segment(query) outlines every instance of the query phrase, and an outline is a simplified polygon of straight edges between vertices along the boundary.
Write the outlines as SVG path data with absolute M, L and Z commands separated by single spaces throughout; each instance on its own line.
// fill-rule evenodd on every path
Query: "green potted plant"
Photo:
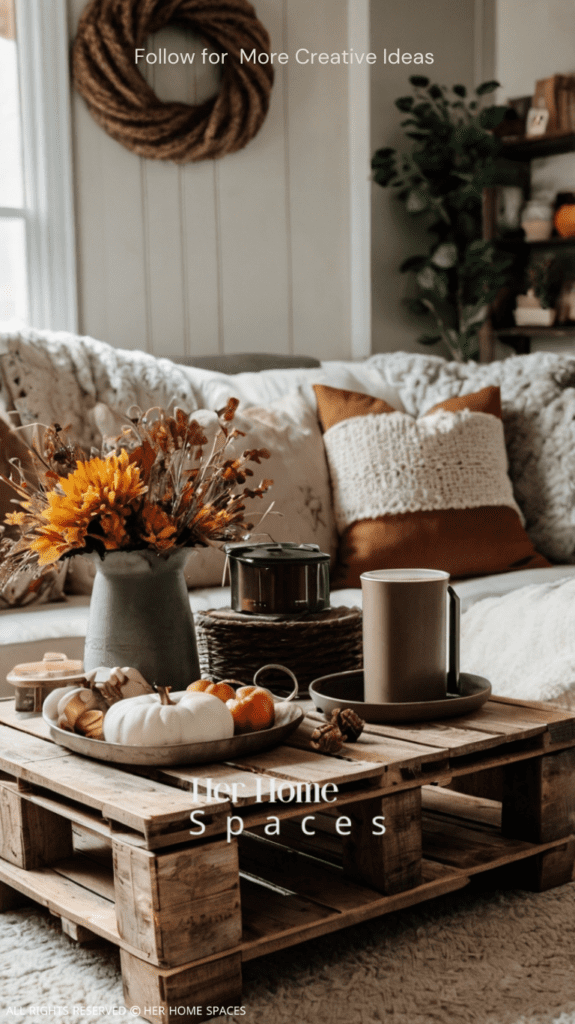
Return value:
M 401 153 L 389 147 L 378 150 L 372 160 L 374 179 L 380 185 L 393 188 L 409 215 L 423 219 L 431 237 L 428 252 L 408 257 L 399 269 L 415 273 L 417 296 L 407 300 L 412 311 L 425 317 L 430 327 L 418 340 L 425 345 L 444 342 L 452 357 L 460 361 L 476 357 L 479 346 L 479 332 L 488 315 L 490 304 L 506 281 L 506 272 L 512 261 L 511 257 L 499 251 L 493 243 L 482 238 L 482 212 L 483 190 L 492 184 L 514 183 L 503 178 L 496 161 L 502 144 L 491 132 L 504 116 L 506 108 L 497 106 L 481 107 L 480 99 L 499 87 L 496 81 L 485 82 L 475 90 L 475 96 L 469 100 L 465 86 L 456 85 L 451 89 L 429 82 L 428 77 L 415 75 L 409 78 L 415 95 L 401 97 L 395 102 L 398 109 L 407 116 L 401 123 L 407 137 L 414 144 L 411 152 Z

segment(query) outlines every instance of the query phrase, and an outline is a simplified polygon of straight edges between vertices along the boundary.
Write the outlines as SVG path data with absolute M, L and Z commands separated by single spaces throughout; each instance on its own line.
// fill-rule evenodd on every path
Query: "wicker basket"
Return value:
M 305 691 L 313 680 L 323 675 L 362 668 L 362 614 L 359 608 L 340 607 L 298 618 L 274 618 L 238 613 L 228 608 L 194 614 L 201 673 L 215 680 L 235 679 L 251 684 L 254 673 L 265 664 L 282 664 L 296 675 L 301 691 Z M 275 683 L 285 688 L 286 677 L 278 673 L 275 679 L 271 669 L 262 685 L 271 686 Z

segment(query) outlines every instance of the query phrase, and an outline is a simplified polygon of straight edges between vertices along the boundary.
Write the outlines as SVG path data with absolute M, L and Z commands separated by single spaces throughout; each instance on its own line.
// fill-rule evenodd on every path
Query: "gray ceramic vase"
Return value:
M 159 555 L 150 550 L 108 552 L 103 560 L 92 554 L 97 569 L 91 598 L 84 657 L 85 672 L 101 666 L 136 667 L 148 682 L 171 687 L 179 691 L 200 677 L 194 625 L 183 569 L 191 549 L 179 549 L 166 555 Z

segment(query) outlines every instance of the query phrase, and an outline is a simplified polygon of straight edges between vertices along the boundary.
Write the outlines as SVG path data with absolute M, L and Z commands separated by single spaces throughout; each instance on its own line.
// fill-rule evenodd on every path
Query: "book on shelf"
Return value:
M 557 74 L 536 82 L 532 103 L 533 107 L 545 107 L 549 113 L 549 119 L 546 130 L 546 134 L 555 134 L 564 132 L 575 131 L 575 75 Z

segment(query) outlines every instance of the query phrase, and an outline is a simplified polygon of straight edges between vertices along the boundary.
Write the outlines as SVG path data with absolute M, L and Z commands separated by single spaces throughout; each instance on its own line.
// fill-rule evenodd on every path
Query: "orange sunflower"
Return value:
M 104 459 L 94 458 L 77 464 L 76 469 L 66 477 L 60 479 L 58 487 L 46 494 L 47 506 L 40 514 L 47 524 L 36 530 L 38 534 L 29 547 L 38 553 L 38 564 L 45 565 L 55 562 L 66 552 L 83 546 L 92 526 L 98 525 L 99 529 L 94 535 L 99 536 L 107 550 L 114 550 L 123 546 L 129 538 L 125 527 L 126 519 L 138 507 L 140 499 L 148 488 L 142 483 L 139 466 L 130 463 L 127 451 L 123 450 L 119 456 L 113 454 Z

